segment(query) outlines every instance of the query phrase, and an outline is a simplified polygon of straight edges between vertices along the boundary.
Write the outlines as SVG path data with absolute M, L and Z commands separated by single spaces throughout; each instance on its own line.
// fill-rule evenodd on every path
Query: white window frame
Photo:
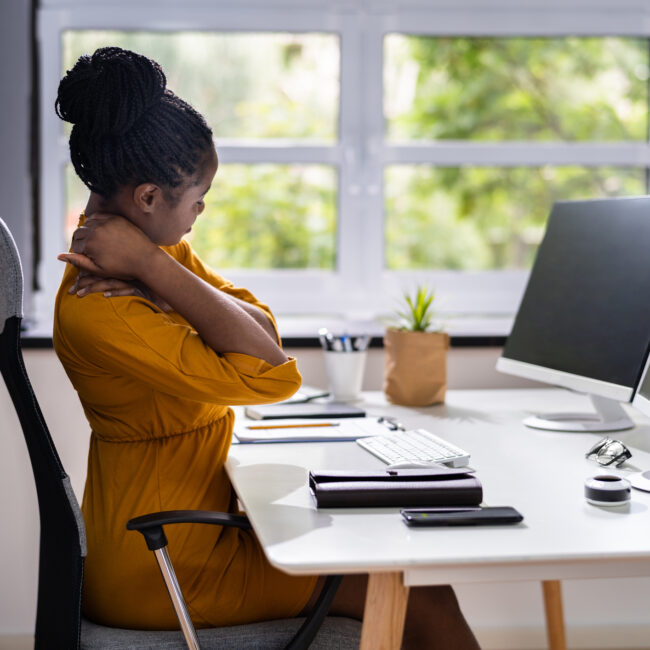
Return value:
M 528 276 L 526 271 L 387 271 L 383 263 L 384 167 L 389 164 L 423 164 L 490 166 L 527 166 L 558 165 L 650 167 L 650 143 L 479 143 L 456 141 L 392 144 L 385 140 L 383 106 L 383 41 L 388 33 L 448 36 L 560 36 L 565 35 L 650 37 L 650 2 L 646 0 L 545 0 L 409 0 L 277 0 L 257 1 L 194 0 L 191 4 L 149 0 L 43 0 L 39 15 L 42 155 L 41 180 L 42 245 L 39 278 L 42 289 L 36 305 L 37 316 L 48 321 L 62 269 L 55 255 L 63 250 L 64 166 L 69 160 L 67 141 L 53 107 L 61 71 L 62 31 L 69 29 L 157 30 L 324 32 L 339 34 L 341 47 L 339 139 L 331 144 L 272 140 L 253 143 L 215 139 L 221 163 L 322 163 L 334 166 L 339 176 L 337 270 L 287 270 L 223 272 L 229 279 L 254 291 L 282 315 L 324 315 L 350 320 L 370 319 L 390 311 L 401 292 L 425 281 L 436 289 L 440 315 L 447 318 L 455 316 L 498 318 L 504 325 L 475 334 L 507 334 L 507 324 L 516 311 Z

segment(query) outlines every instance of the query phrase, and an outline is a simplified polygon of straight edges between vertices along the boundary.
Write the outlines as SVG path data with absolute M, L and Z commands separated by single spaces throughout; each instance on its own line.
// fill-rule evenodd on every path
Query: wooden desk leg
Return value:
M 549 645 L 550 650 L 566 650 L 566 643 L 561 590 L 561 582 L 558 580 L 542 581 L 546 619 L 547 632 Z
M 403 576 L 401 572 L 394 573 L 370 574 L 369 579 L 362 629 L 360 650 L 399 650 L 402 641 L 409 589 L 403 585 Z

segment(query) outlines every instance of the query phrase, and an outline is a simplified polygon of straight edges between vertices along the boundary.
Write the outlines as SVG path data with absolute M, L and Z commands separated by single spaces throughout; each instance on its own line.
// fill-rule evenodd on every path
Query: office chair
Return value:
M 330 576 L 310 616 L 306 618 L 287 619 L 195 631 L 167 553 L 163 526 L 180 522 L 249 528 L 250 524 L 245 516 L 207 511 L 178 511 L 155 513 L 135 518 L 128 522 L 127 528 L 141 532 L 158 562 L 182 631 L 150 631 L 118 629 L 95 624 L 81 617 L 81 600 L 86 543 L 84 521 L 69 479 L 63 467 L 27 375 L 22 354 L 20 334 L 22 317 L 23 279 L 20 259 L 14 240 L 4 221 L 0 218 L 0 370 L 18 415 L 27 445 L 36 485 L 41 527 L 37 610 L 35 632 L 35 650 L 181 650 L 185 648 L 206 650 L 231 649 L 243 650 L 284 648 L 288 650 L 337 648 L 345 650 L 359 647 L 361 623 L 347 618 L 325 617 L 341 580 L 341 576 Z

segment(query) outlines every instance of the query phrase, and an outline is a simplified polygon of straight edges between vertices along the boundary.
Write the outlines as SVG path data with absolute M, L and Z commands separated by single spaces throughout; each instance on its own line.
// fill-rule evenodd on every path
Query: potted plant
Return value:
M 418 286 L 413 295 L 405 293 L 403 297 L 404 305 L 395 311 L 393 323 L 387 327 L 384 337 L 385 364 L 384 391 L 388 400 L 392 403 L 413 406 L 424 406 L 444 402 L 447 382 L 447 351 L 449 347 L 449 335 L 435 326 L 432 306 L 436 295 L 425 286 Z

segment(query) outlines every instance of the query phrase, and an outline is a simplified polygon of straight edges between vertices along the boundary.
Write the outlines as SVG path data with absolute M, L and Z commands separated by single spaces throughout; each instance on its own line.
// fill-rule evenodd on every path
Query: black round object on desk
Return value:
M 609 507 L 623 505 L 630 501 L 631 491 L 631 482 L 624 478 L 612 475 L 598 475 L 585 480 L 585 497 L 588 502 L 594 505 L 604 506 Z

